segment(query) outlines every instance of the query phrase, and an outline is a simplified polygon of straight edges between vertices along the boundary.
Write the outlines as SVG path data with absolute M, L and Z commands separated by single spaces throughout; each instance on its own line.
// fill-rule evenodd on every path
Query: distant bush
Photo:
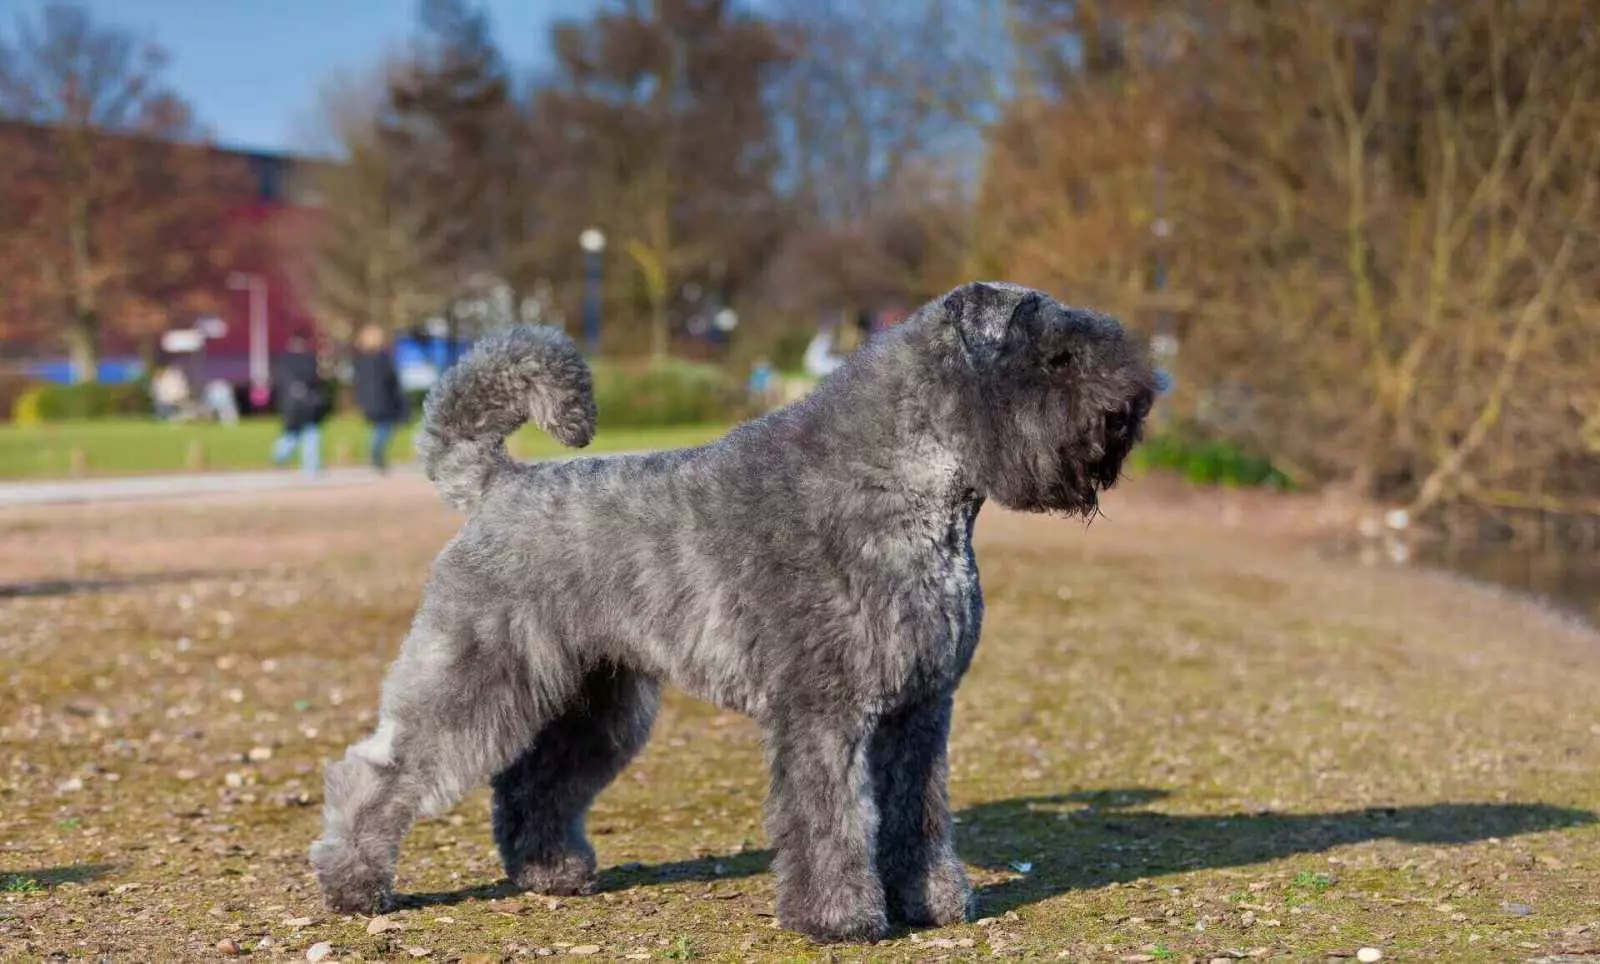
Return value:
M 817 333 L 815 328 L 790 327 L 785 329 L 773 342 L 770 349 L 770 359 L 775 369 L 780 372 L 791 373 L 801 371 L 805 351 Z
M 743 383 L 716 366 L 670 360 L 651 364 L 598 364 L 593 372 L 600 427 L 633 428 L 700 424 L 736 420 L 749 414 L 749 404 Z
M 30 426 L 39 424 L 43 420 L 40 414 L 39 405 L 40 398 L 44 391 L 44 386 L 34 386 L 21 392 L 14 401 L 11 408 L 10 417 L 13 423 L 20 426 Z
M 601 362 L 591 365 L 600 428 L 647 428 L 730 422 L 754 415 L 742 380 L 736 379 L 721 367 L 673 359 L 657 363 L 625 363 Z M 428 390 L 407 390 L 408 417 L 420 420 Z
M 0 372 L 0 418 L 15 418 L 15 410 L 22 396 L 39 385 L 35 379 L 21 372 Z
M 1171 471 L 1198 485 L 1221 485 L 1231 487 L 1268 487 L 1283 491 L 1294 487 L 1291 479 L 1267 459 L 1225 441 L 1202 438 L 1189 431 L 1169 431 L 1146 439 L 1135 451 L 1130 460 L 1132 467 Z
M 423 412 L 424 403 L 428 393 L 428 389 L 408 389 L 403 391 L 406 407 L 406 417 L 410 420 L 419 420 Z
M 12 409 L 12 421 L 23 425 L 53 422 L 151 414 L 153 410 L 148 384 L 142 381 L 121 384 L 85 383 L 68 385 L 52 384 L 36 385 L 20 393 Z

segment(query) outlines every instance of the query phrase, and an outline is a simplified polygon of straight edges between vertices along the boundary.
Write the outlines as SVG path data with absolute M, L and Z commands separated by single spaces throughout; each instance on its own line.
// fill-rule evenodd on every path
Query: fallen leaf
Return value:
M 370 935 L 376 935 L 387 931 L 404 929 L 404 925 L 386 916 L 381 915 L 371 919 L 366 926 L 366 932 Z

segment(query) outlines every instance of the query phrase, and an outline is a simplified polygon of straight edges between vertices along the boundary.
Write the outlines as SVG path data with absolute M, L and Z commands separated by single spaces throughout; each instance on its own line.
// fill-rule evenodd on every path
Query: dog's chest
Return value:
M 941 688 L 960 678 L 969 665 L 980 634 L 983 608 L 979 576 L 972 544 L 972 533 L 977 507 L 972 505 L 946 520 L 931 533 L 922 582 L 927 625 L 912 658 L 910 683 L 913 689 Z

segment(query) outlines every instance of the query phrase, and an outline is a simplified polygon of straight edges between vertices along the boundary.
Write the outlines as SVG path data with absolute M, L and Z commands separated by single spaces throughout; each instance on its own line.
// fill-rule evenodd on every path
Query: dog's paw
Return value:
M 323 890 L 323 903 L 329 911 L 341 914 L 352 914 L 373 915 L 392 909 L 394 904 L 394 894 L 385 886 L 379 886 L 368 889 Z
M 365 860 L 357 851 L 341 843 L 318 841 L 311 849 L 311 860 L 325 904 L 330 910 L 340 913 L 374 914 L 389 908 L 392 902 L 392 873 L 388 867 Z
M 572 853 L 552 861 L 523 865 L 508 875 L 511 881 L 521 890 L 552 896 L 584 896 L 594 894 L 598 888 L 598 878 L 594 858 L 588 854 Z
M 975 902 L 964 868 L 957 860 L 938 865 L 920 880 L 895 888 L 893 892 L 892 907 L 896 917 L 913 926 L 942 926 L 964 922 L 971 919 L 975 909 Z
M 884 937 L 890 928 L 887 918 L 883 910 L 869 910 L 855 915 L 822 919 L 786 919 L 780 913 L 779 920 L 780 925 L 805 936 L 816 943 L 872 943 Z
M 780 925 L 805 936 L 818 943 L 872 942 L 882 938 L 888 932 L 889 924 L 882 896 L 875 886 L 836 886 L 812 892 L 780 891 L 777 912 Z

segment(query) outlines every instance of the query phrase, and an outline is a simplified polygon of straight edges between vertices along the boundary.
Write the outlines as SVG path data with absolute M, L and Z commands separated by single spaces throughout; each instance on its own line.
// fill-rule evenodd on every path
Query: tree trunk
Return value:
M 654 298 L 651 305 L 651 361 L 658 362 L 666 358 L 669 347 L 669 327 L 667 307 L 663 298 Z
M 156 370 L 160 357 L 159 337 L 140 338 L 137 351 L 142 371 L 146 377 L 151 377 Z
M 99 319 L 93 311 L 74 311 L 66 333 L 66 340 L 73 381 L 78 384 L 97 381 L 99 356 L 98 339 Z

